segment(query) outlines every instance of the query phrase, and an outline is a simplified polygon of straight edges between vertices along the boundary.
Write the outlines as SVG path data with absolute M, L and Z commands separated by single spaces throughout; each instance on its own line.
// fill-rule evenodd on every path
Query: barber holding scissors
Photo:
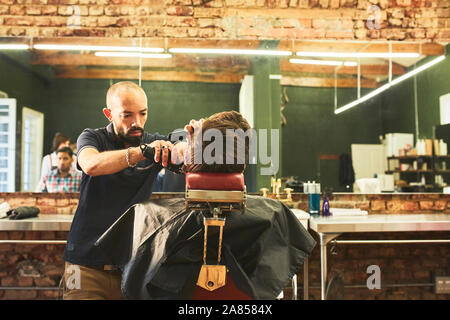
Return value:
M 147 118 L 148 108 L 146 95 L 143 89 L 133 82 L 120 82 L 111 86 L 107 92 L 106 107 L 103 112 L 110 122 L 107 127 L 96 129 L 84 129 L 77 141 L 78 156 L 76 165 L 83 171 L 81 184 L 79 203 L 72 223 L 63 257 L 66 262 L 64 280 L 64 299 L 70 300 L 87 299 L 122 299 L 120 261 L 110 261 L 93 243 L 109 228 L 118 217 L 134 204 L 148 200 L 151 194 L 153 182 L 162 166 L 166 168 L 170 161 L 180 163 L 187 144 L 182 142 L 175 145 L 170 142 L 170 137 L 144 132 L 143 128 Z M 143 152 L 147 146 L 155 149 L 153 161 L 144 157 Z M 169 160 L 169 150 L 172 156 Z

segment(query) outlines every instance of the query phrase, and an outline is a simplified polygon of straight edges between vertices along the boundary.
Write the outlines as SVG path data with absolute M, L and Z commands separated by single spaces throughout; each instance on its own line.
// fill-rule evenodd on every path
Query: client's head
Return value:
M 245 118 L 239 113 L 235 111 L 228 111 L 214 114 L 206 119 L 203 120 L 201 128 L 201 134 L 196 133 L 191 135 L 189 149 L 190 149 L 189 158 L 186 162 L 183 169 L 186 172 L 206 172 L 229 173 L 240 173 L 244 171 L 248 162 L 249 146 L 252 136 L 251 127 Z

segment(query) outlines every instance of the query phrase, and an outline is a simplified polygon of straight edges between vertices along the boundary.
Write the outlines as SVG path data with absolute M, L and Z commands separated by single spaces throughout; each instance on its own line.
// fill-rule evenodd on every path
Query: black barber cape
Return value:
M 160 199 L 134 205 L 121 216 L 101 237 L 99 243 L 100 248 L 123 268 L 122 290 L 126 299 L 190 299 L 195 289 L 197 279 L 203 260 L 203 240 L 204 236 L 203 215 L 199 210 L 186 210 L 184 197 L 183 198 Z M 245 213 L 237 212 L 227 213 L 223 236 L 221 264 L 225 264 L 229 270 L 235 286 L 253 299 L 275 299 L 296 273 L 304 260 L 309 255 L 316 243 L 291 211 L 283 204 L 276 200 L 248 195 Z M 208 264 L 217 264 L 218 227 L 208 227 Z M 127 237 L 126 233 L 133 228 L 133 237 Z

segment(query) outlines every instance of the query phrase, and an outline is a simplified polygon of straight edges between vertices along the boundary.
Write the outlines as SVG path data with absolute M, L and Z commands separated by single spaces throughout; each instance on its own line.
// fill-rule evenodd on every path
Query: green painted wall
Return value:
M 450 45 L 447 45 L 447 59 L 416 75 L 417 87 L 417 97 L 419 130 L 418 134 L 420 138 L 433 138 L 434 132 L 433 127 L 440 125 L 439 97 L 450 92 Z M 411 78 L 391 88 L 382 95 L 383 113 L 383 132 L 407 132 L 416 134 L 415 124 L 414 103 L 414 78 Z M 435 58 L 436 57 L 428 57 L 416 65 L 419 66 Z
M 9 98 L 16 98 L 16 161 L 15 180 L 16 190 L 20 190 L 21 176 L 21 144 L 22 108 L 25 106 L 41 112 L 45 112 L 46 100 L 47 95 L 45 94 L 48 84 L 48 80 L 44 77 L 30 69 L 28 64 L 29 58 L 28 52 L 14 52 L 0 53 L 0 91 L 7 93 Z
M 280 74 L 280 64 L 278 58 L 267 58 L 257 57 L 252 60 L 251 73 L 254 77 L 254 127 L 257 131 L 258 135 L 258 164 L 255 166 L 256 186 L 253 187 L 257 190 L 264 187 L 270 187 L 271 176 L 270 171 L 278 178 L 282 176 L 282 157 L 281 124 L 280 110 L 281 98 L 281 91 L 280 80 L 270 79 L 270 74 Z M 267 150 L 260 149 L 260 144 L 261 134 L 260 129 L 266 129 Z M 273 163 L 273 167 L 269 170 L 270 164 L 262 164 L 263 159 L 259 156 L 261 151 L 266 156 L 271 156 Z M 272 145 L 272 129 L 278 130 L 278 138 L 276 145 Z M 274 151 L 275 148 L 279 151 L 278 158 L 276 158 Z
M 141 83 L 148 96 L 149 114 L 145 129 L 150 132 L 157 132 L 166 134 L 177 128 L 181 128 L 192 119 L 197 119 L 208 116 L 214 113 L 229 110 L 238 110 L 239 85 L 166 82 L 145 82 Z M 106 93 L 110 85 L 109 80 L 87 80 L 60 79 L 52 82 L 48 92 L 50 96 L 47 107 L 48 115 L 46 122 L 46 151 L 50 146 L 52 137 L 55 131 L 65 132 L 75 140 L 84 128 L 97 128 L 107 125 L 108 121 L 103 114 L 102 109 L 105 105 Z
M 287 123 L 282 129 L 282 138 L 284 151 L 283 162 L 283 168 L 284 176 L 296 176 L 301 180 L 321 181 L 322 188 L 332 187 L 334 191 L 347 191 L 344 186 L 339 185 L 339 160 L 319 160 L 319 154 L 334 154 L 351 153 L 351 144 L 374 144 L 379 143 L 379 137 L 382 128 L 380 111 L 381 107 L 380 100 L 376 97 L 359 106 L 338 114 L 334 114 L 334 88 L 318 88 L 292 87 L 288 86 L 286 91 L 289 101 L 283 113 L 287 119 Z M 356 89 L 338 89 L 338 107 L 357 99 Z M 361 94 L 364 95 L 369 90 L 362 90 Z

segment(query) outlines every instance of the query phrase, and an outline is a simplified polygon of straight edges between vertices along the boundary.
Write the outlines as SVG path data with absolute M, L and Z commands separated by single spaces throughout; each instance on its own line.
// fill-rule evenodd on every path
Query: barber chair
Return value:
M 238 289 L 233 282 L 226 265 L 221 264 L 221 248 L 223 236 L 223 229 L 226 222 L 226 216 L 234 212 L 239 211 L 244 212 L 246 207 L 246 188 L 243 174 L 239 173 L 186 173 L 186 190 L 185 195 L 186 209 L 202 210 L 204 212 L 208 212 L 204 219 L 204 233 L 203 264 L 197 280 L 197 285 L 192 298 L 195 300 L 251 300 L 251 298 L 243 292 Z M 207 264 L 206 260 L 208 233 L 209 227 L 219 227 L 219 238 L 217 264 L 211 265 Z M 296 275 L 292 280 L 292 284 L 294 291 L 293 300 L 297 298 L 297 290 Z M 283 292 L 281 292 L 277 299 L 283 298 Z
M 221 264 L 221 252 L 223 231 L 226 221 L 226 215 L 236 211 L 244 212 L 246 203 L 246 189 L 243 174 L 239 173 L 186 173 L 186 209 L 191 209 L 200 210 L 206 213 L 204 220 L 204 233 L 203 264 L 198 277 L 197 286 L 193 295 L 193 300 L 250 300 L 251 298 L 241 291 L 235 286 L 227 269 L 226 265 Z M 208 233 L 210 227 L 219 227 L 219 238 L 217 264 L 209 265 L 206 260 Z

